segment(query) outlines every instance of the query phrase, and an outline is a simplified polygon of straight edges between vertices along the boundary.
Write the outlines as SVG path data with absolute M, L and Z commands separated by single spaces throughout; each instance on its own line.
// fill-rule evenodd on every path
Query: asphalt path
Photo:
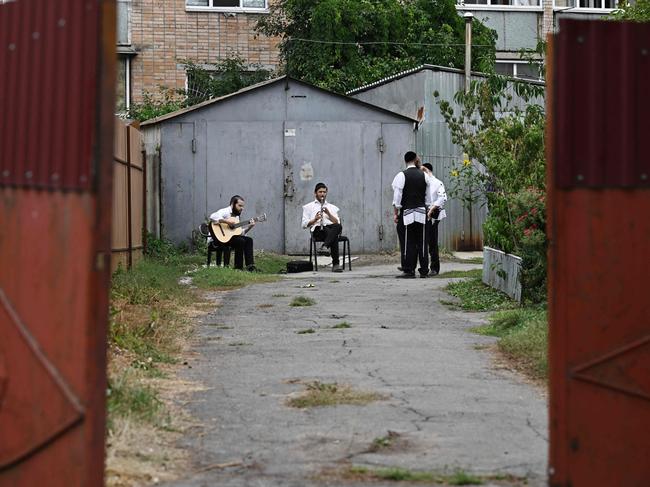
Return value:
M 542 391 L 512 371 L 499 366 L 490 347 L 496 339 L 471 333 L 471 328 L 485 322 L 486 314 L 454 311 L 440 301 L 451 299 L 443 290 L 449 278 L 395 279 L 395 265 L 356 266 L 350 271 L 332 274 L 327 267 L 315 272 L 288 275 L 279 282 L 251 286 L 234 291 L 214 293 L 213 298 L 221 306 L 199 320 L 198 331 L 183 375 L 205 387 L 188 399 L 189 410 L 202 425 L 191 430 L 181 442 L 191 453 L 194 469 L 183 479 L 166 485 L 181 486 L 277 486 L 366 485 L 362 482 L 348 482 L 336 476 L 350 465 L 373 467 L 399 467 L 420 471 L 464 471 L 483 475 L 510 474 L 525 478 L 528 486 L 544 486 L 548 444 L 546 399 Z M 384 395 L 384 399 L 365 405 L 343 405 L 302 409 L 288 407 L 287 399 L 300 392 L 311 381 L 342 384 Z M 313 306 L 293 307 L 288 304 L 298 295 L 315 299 Z M 442 271 L 477 268 L 473 264 L 443 263 Z M 387 448 L 372 449 L 373 440 L 392 436 Z M 373 486 L 396 485 L 390 482 L 367 482 Z M 345 320 L 351 328 L 331 328 Z M 315 333 L 297 333 L 312 328 Z

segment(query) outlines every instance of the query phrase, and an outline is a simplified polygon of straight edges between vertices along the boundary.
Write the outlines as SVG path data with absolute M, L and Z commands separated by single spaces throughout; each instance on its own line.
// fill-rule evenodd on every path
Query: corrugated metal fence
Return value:
M 128 269 L 142 257 L 144 246 L 145 212 L 145 171 L 142 140 L 142 133 L 133 126 L 116 119 L 115 123 L 113 177 L 114 176 L 113 197 L 112 244 L 112 252 L 111 265 L 113 272 L 120 266 Z

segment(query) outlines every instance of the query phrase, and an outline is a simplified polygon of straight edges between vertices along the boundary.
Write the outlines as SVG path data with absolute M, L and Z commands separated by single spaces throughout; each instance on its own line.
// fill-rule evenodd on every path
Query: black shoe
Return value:
M 427 274 L 420 274 L 420 278 L 427 278 L 430 276 Z
M 399 278 L 410 279 L 415 278 L 415 273 L 413 272 L 405 272 L 401 274 L 394 277 Z
M 338 264 L 333 264 L 332 267 L 332 272 L 343 272 L 343 271 L 342 267 Z
M 403 271 L 403 270 L 402 266 L 398 266 L 397 269 L 399 271 Z
M 253 265 L 251 265 L 246 268 L 246 270 L 249 272 L 261 272 Z
M 439 273 L 439 271 L 431 270 L 431 273 L 430 271 L 429 276 L 434 277 L 432 276 L 437 276 Z

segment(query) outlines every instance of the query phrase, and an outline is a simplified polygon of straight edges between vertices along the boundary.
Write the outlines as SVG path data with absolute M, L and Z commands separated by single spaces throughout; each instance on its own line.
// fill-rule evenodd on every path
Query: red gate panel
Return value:
M 548 147 L 549 161 L 548 195 L 550 360 L 551 422 L 550 485 L 557 487 L 610 486 L 641 487 L 650 485 L 650 304 L 647 281 L 650 271 L 650 94 L 650 25 L 608 22 L 563 21 L 554 42 Z
M 0 487 L 103 485 L 105 402 L 105 358 L 108 288 L 110 276 L 110 242 L 114 69 L 114 5 L 107 1 L 52 0 L 45 2 L 23 0 L 0 4 Z

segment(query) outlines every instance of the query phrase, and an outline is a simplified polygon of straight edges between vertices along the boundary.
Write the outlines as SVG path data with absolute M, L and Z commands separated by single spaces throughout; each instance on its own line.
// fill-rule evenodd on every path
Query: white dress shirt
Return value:
M 235 218 L 236 222 L 240 221 L 238 214 L 236 216 L 232 214 L 232 208 L 233 207 L 229 206 L 218 210 L 210 215 L 210 220 L 216 222 L 220 220 L 225 220 L 232 217 Z
M 440 211 L 437 220 L 443 220 L 446 216 L 446 212 L 444 208 L 445 202 L 447 201 L 447 197 L 443 182 L 438 179 L 434 176 L 425 175 L 429 180 L 429 185 L 430 197 L 431 201 L 433 201 L 432 205 L 440 208 Z
M 308 228 L 309 222 L 315 218 L 317 213 L 321 210 L 321 203 L 317 200 L 315 200 L 303 206 L 302 223 L 302 228 Z M 331 214 L 340 222 L 340 217 L 338 216 L 340 209 L 336 206 L 331 204 L 326 201 L 323 206 L 323 207 L 328 209 Z M 327 213 L 323 212 L 323 225 L 330 225 L 334 223 L 330 219 Z M 313 232 L 316 227 L 320 225 L 320 220 L 309 229 Z
M 408 225 L 414 222 L 418 222 L 424 224 L 426 220 L 426 210 L 432 206 L 433 202 L 430 186 L 430 181 L 424 173 L 426 185 L 425 198 L 425 207 L 416 208 L 408 211 L 408 213 L 405 211 L 403 215 L 403 221 L 404 225 Z M 401 207 L 401 203 L 405 181 L 405 177 L 403 171 L 400 171 L 394 178 L 392 183 L 393 193 L 393 206 L 399 210 Z M 407 169 L 415 166 L 415 164 L 407 164 Z

